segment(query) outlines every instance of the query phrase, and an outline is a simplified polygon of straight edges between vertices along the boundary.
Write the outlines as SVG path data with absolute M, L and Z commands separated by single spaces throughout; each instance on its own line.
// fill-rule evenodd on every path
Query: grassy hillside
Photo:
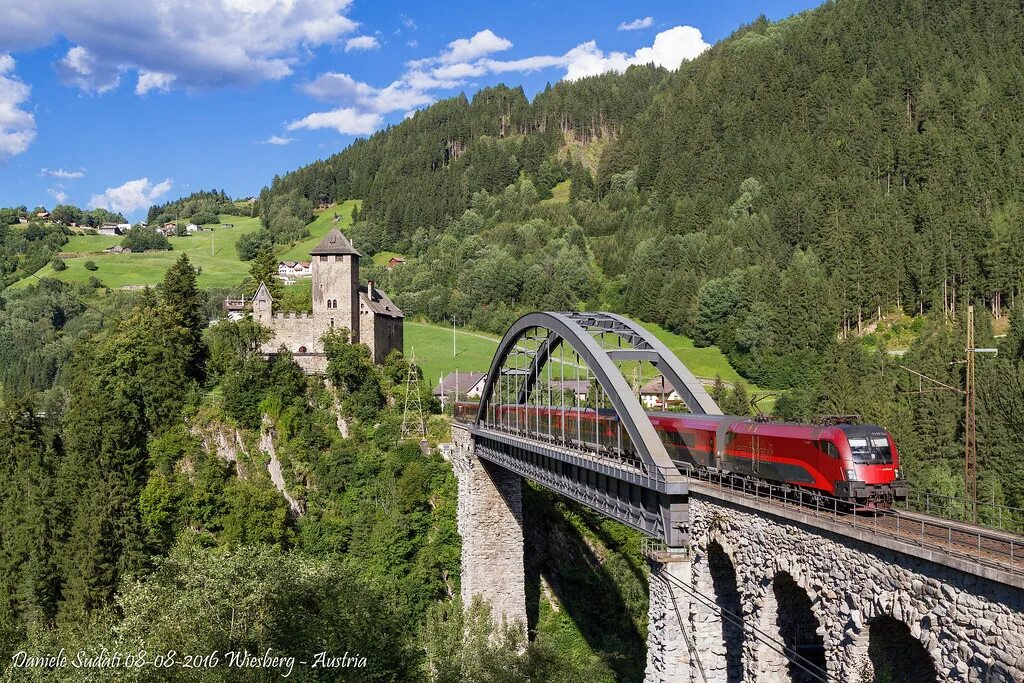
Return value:
M 453 333 L 450 327 L 406 320 L 405 325 L 405 354 L 415 353 L 416 361 L 423 369 L 425 375 L 431 386 L 436 385 L 440 377 L 454 370 L 484 372 L 488 369 L 499 340 L 496 336 L 459 329 L 455 333 L 455 354 L 453 355 L 452 341 Z M 725 381 L 735 381 L 741 379 L 717 347 L 697 348 L 689 338 L 669 332 L 656 325 L 644 323 L 644 326 L 666 344 L 694 374 L 700 377 L 713 377 L 720 374 Z
M 344 232 L 352 223 L 352 212 L 355 207 L 360 205 L 360 200 L 348 200 L 339 204 L 331 206 L 319 212 L 314 221 L 307 226 L 311 237 L 296 243 L 279 255 L 280 260 L 309 260 L 309 251 L 319 243 L 332 227 L 336 227 Z M 340 219 L 338 223 L 334 223 L 335 213 Z
M 197 282 L 201 287 L 228 286 L 236 285 L 248 271 L 248 264 L 239 261 L 235 244 L 242 235 L 260 229 L 259 218 L 223 215 L 220 220 L 233 224 L 234 228 L 221 228 L 217 223 L 214 230 L 198 233 L 191 236 L 170 238 L 172 251 L 129 254 L 92 253 L 121 242 L 121 238 L 101 236 L 74 236 L 62 251 L 84 254 L 64 261 L 68 269 L 57 273 L 48 265 L 37 273 L 37 277 L 50 277 L 73 282 L 87 282 L 90 276 L 97 276 L 106 286 L 114 288 L 131 285 L 154 285 L 161 281 L 165 272 L 177 259 L 182 252 L 187 253 L 193 264 L 202 270 Z M 90 260 L 98 264 L 98 271 L 89 271 L 83 265 Z M 34 278 L 25 278 L 12 286 L 20 287 L 32 282 Z

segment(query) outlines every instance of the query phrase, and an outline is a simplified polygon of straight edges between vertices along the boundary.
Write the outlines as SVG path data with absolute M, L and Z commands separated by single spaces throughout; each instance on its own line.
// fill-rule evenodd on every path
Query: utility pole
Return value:
M 965 521 L 977 522 L 977 444 L 976 409 L 975 353 L 997 354 L 997 348 L 975 348 L 974 321 L 974 305 L 967 305 L 966 350 L 966 373 L 964 389 L 953 387 L 901 364 L 900 367 L 918 377 L 920 383 L 923 379 L 936 386 L 932 391 L 951 391 L 965 395 L 964 489 L 963 510 Z M 925 389 L 919 389 L 919 393 L 924 393 Z
M 998 353 L 996 348 L 975 348 L 974 327 L 974 305 L 968 305 L 967 311 L 966 385 L 965 390 L 965 462 L 964 475 L 965 479 L 964 514 L 969 521 L 977 522 L 977 455 L 975 361 L 975 353 Z
M 453 316 L 453 358 L 457 357 L 456 346 L 456 319 L 454 315 Z

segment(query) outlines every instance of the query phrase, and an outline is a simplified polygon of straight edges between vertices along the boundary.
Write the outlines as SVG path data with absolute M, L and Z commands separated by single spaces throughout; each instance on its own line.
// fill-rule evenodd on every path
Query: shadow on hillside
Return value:
M 638 589 L 631 598 L 635 604 L 633 613 L 621 588 L 588 544 L 583 535 L 567 521 L 560 511 L 555 495 L 524 484 L 523 491 L 527 618 L 531 634 L 536 633 L 540 614 L 541 600 L 548 600 L 543 594 L 541 576 L 547 581 L 560 607 L 582 634 L 589 648 L 600 655 L 611 668 L 619 681 L 643 681 L 646 652 L 645 640 L 635 625 L 632 614 L 646 614 L 646 577 L 640 571 Z M 635 580 L 633 562 L 624 571 Z M 600 530 L 590 527 L 602 543 Z

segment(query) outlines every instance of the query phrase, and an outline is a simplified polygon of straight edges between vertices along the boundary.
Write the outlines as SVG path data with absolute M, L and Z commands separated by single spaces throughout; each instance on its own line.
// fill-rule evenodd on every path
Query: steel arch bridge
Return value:
M 658 338 L 636 323 L 611 313 L 538 312 L 527 314 L 513 324 L 499 344 L 488 372 L 476 414 L 463 415 L 474 438 L 477 456 L 520 475 L 658 539 L 670 547 L 684 547 L 688 536 L 688 480 L 669 456 L 638 395 L 640 379 L 650 375 L 650 366 L 661 375 L 662 403 L 673 395 L 693 414 L 721 415 L 720 409 L 690 372 Z

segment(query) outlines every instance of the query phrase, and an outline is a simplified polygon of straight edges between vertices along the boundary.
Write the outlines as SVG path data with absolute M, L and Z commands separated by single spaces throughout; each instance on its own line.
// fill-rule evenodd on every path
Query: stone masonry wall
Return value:
M 853 540 L 692 495 L 690 503 L 694 587 L 706 593 L 711 584 L 706 557 L 709 544 L 714 540 L 722 546 L 735 568 L 744 622 L 742 651 L 744 680 L 766 682 L 791 680 L 784 658 L 757 642 L 754 625 L 782 640 L 775 618 L 778 607 L 773 592 L 773 579 L 786 571 L 807 594 L 822 637 L 830 680 L 856 682 L 873 680 L 868 651 L 870 622 L 884 615 L 908 625 L 910 634 L 921 642 L 936 667 L 939 680 L 997 683 L 1024 682 L 1024 593 L 1012 587 Z M 726 677 L 720 624 L 696 608 L 690 613 L 698 641 L 702 638 L 715 650 L 702 658 L 710 681 L 736 680 Z
M 469 432 L 456 424 L 452 427 L 453 442 L 452 461 L 458 484 L 457 526 L 462 539 L 462 601 L 468 606 L 475 595 L 480 595 L 489 603 L 496 620 L 519 621 L 526 625 L 525 574 L 523 556 L 522 504 L 521 478 L 513 473 L 494 466 L 476 457 Z
M 645 683 L 673 683 L 690 680 L 691 656 L 682 630 L 690 610 L 690 600 L 684 591 L 670 583 L 669 578 L 687 584 L 691 583 L 691 563 L 687 557 L 681 556 L 664 562 L 650 561 L 651 573 L 649 582 L 648 647 Z

